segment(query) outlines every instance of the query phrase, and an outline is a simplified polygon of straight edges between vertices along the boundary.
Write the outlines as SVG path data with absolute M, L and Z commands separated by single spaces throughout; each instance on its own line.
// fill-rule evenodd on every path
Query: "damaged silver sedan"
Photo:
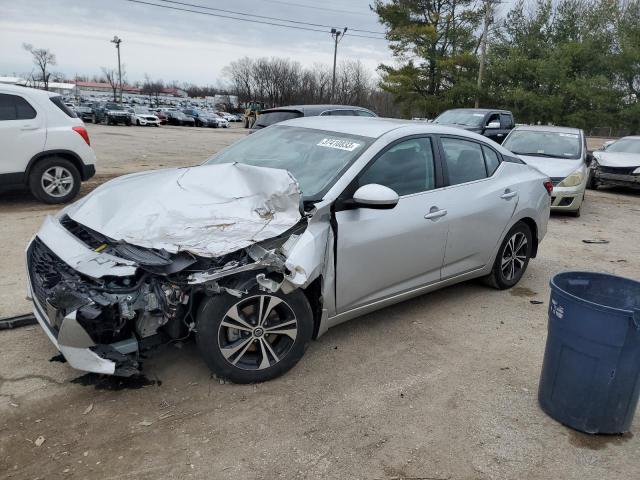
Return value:
M 548 178 L 485 137 L 453 128 L 374 118 L 314 117 L 287 121 L 256 133 L 219 152 L 201 166 L 137 173 L 112 180 L 52 217 L 48 217 L 26 250 L 29 290 L 40 325 L 71 366 L 84 371 L 129 376 L 141 371 L 141 353 L 165 342 L 194 336 L 203 359 L 217 376 L 241 383 L 266 381 L 287 371 L 299 361 L 310 341 L 337 324 L 391 304 L 454 283 L 483 276 L 494 288 L 510 288 L 519 281 L 547 230 L 551 185 Z

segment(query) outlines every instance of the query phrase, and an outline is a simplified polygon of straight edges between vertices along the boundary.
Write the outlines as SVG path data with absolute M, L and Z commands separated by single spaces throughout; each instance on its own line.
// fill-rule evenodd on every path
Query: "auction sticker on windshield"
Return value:
M 353 151 L 357 148 L 361 146 L 361 144 L 347 140 L 335 139 L 328 138 L 324 138 L 316 145 L 318 146 L 338 149 L 348 151 Z

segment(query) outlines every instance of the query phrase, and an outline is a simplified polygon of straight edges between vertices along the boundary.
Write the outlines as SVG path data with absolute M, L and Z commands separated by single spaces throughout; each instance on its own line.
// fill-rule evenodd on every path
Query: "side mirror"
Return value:
M 487 124 L 486 129 L 500 129 L 500 122 L 498 121 L 492 121 Z
M 355 206 L 363 208 L 380 209 L 391 209 L 395 207 L 399 201 L 399 197 L 397 193 L 388 187 L 378 184 L 367 184 L 357 189 L 353 196 L 353 201 Z
M 609 146 L 615 142 L 615 141 L 611 140 L 613 141 L 608 141 L 603 144 L 600 149 L 602 150 L 606 150 Z

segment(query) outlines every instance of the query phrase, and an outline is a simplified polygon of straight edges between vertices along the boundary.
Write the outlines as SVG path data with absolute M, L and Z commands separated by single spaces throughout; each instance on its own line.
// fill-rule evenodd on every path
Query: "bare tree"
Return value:
M 142 84 L 141 93 L 149 96 L 150 103 L 152 103 L 152 98 L 155 97 L 156 105 L 159 105 L 159 96 L 165 88 L 163 80 L 152 80 L 149 75 L 145 74 L 145 80 Z
M 124 64 L 122 65 L 121 74 L 122 79 L 122 83 L 120 83 L 119 78 L 119 74 L 118 69 L 114 68 L 101 67 L 102 74 L 106 80 L 106 83 L 109 83 L 111 87 L 113 92 L 114 102 L 118 102 L 118 98 L 117 93 L 119 89 L 122 93 L 123 86 L 125 79 L 126 73 Z
M 40 78 L 36 80 L 42 82 L 42 86 L 44 90 L 48 90 L 49 86 L 49 80 L 51 76 L 51 73 L 48 68 L 57 64 L 55 55 L 49 49 L 39 49 L 30 44 L 24 43 L 23 48 L 32 55 L 32 60 L 38 69 L 40 74 Z

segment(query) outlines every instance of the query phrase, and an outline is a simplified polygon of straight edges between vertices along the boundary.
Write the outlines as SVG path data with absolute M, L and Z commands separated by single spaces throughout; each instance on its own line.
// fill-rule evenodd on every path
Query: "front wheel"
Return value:
M 236 383 L 253 383 L 266 381 L 282 375 L 293 367 L 303 355 L 311 339 L 313 330 L 313 318 L 311 309 L 304 293 L 298 289 L 286 295 L 281 292 L 267 293 L 256 288 L 241 298 L 228 294 L 217 295 L 204 299 L 199 308 L 196 319 L 197 325 L 196 341 L 201 354 L 211 370 L 220 377 Z
M 485 279 L 486 283 L 495 288 L 500 290 L 510 288 L 516 285 L 522 277 L 528 265 L 533 249 L 533 242 L 531 230 L 528 225 L 523 222 L 518 222 L 511 229 L 504 238 L 497 255 L 491 272 Z

